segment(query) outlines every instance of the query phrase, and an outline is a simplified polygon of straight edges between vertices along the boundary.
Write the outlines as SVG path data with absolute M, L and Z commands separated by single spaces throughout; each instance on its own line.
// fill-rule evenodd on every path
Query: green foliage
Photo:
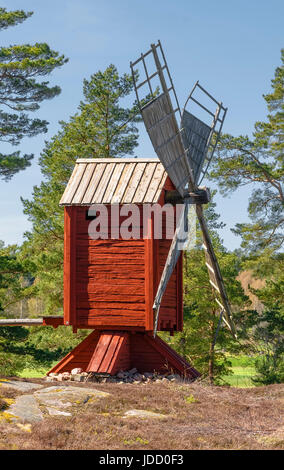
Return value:
M 227 358 L 226 352 L 239 350 L 240 345 L 234 341 L 226 328 L 221 328 L 217 337 L 216 332 L 218 326 L 220 311 L 215 299 L 215 294 L 209 281 L 207 268 L 205 264 L 204 252 L 201 246 L 202 240 L 200 231 L 197 235 L 197 245 L 195 249 L 185 254 L 184 283 L 184 330 L 168 340 L 171 345 L 181 354 L 189 360 L 204 377 L 209 377 L 209 382 L 217 384 L 222 382 L 222 376 L 227 375 L 230 369 L 230 362 Z M 211 202 L 206 212 L 209 227 L 215 250 L 222 272 L 230 301 L 237 316 L 250 301 L 244 293 L 240 283 L 236 279 L 240 269 L 240 261 L 236 254 L 226 251 L 216 231 L 220 224 L 219 215 L 214 212 L 215 203 Z M 239 329 L 241 325 L 237 323 Z
M 23 358 L 18 355 L 14 353 L 13 348 L 22 344 L 26 340 L 28 333 L 24 328 L 15 326 L 17 327 L 0 327 L 0 375 L 9 376 L 14 375 L 25 366 L 23 366 L 24 363 Z
M 284 292 L 284 271 L 283 270 L 279 279 L 268 279 L 264 288 L 255 291 L 265 307 L 263 313 L 258 316 L 257 322 L 252 334 L 255 341 L 259 346 L 263 355 L 256 362 L 256 370 L 257 374 L 253 381 L 258 384 L 280 383 L 284 381 L 284 304 L 283 300 Z
M 37 111 L 42 101 L 57 96 L 61 91 L 59 86 L 50 86 L 48 81 L 36 81 L 37 77 L 49 75 L 54 69 L 61 66 L 67 62 L 66 58 L 50 48 L 47 43 L 36 43 L 32 45 L 28 44 L 0 47 L 0 102 L 10 110 L 14 111 L 13 113 L 0 110 L 0 140 L 17 146 L 24 136 L 31 137 L 43 132 L 47 132 L 47 121 L 29 117 L 28 112 Z M 33 154 L 21 156 L 19 150 L 6 155 L 0 153 L 0 175 L 6 180 L 10 179 L 14 174 L 30 165 Z M 4 29 L 10 26 L 15 26 L 31 16 L 32 12 L 25 12 L 21 10 L 7 12 L 5 8 L 0 8 L 0 29 Z
M 255 367 L 257 372 L 256 376 L 252 378 L 253 383 L 257 385 L 267 385 L 277 383 L 284 383 L 284 353 L 281 357 L 270 356 L 263 356 L 256 360 Z
M 32 200 L 23 200 L 24 210 L 33 226 L 32 232 L 26 234 L 26 241 L 22 248 L 22 259 L 31 259 L 36 267 L 32 274 L 36 277 L 38 295 L 45 301 L 45 313 L 61 313 L 63 301 L 63 243 L 64 237 L 63 208 L 58 205 L 72 171 L 77 158 L 117 157 L 127 154 L 133 154 L 135 148 L 138 144 L 138 131 L 135 124 L 139 119 L 126 123 L 129 118 L 134 115 L 137 109 L 135 103 L 130 109 L 120 106 L 120 100 L 126 97 L 133 90 L 133 84 L 130 75 L 124 74 L 121 78 L 114 65 L 110 65 L 104 72 L 99 71 L 91 76 L 89 80 L 84 80 L 83 90 L 84 100 L 80 104 L 77 113 L 71 117 L 68 123 L 61 121 L 61 129 L 45 147 L 40 158 L 41 170 L 46 179 L 40 185 L 34 187 Z
M 226 195 L 245 185 L 252 185 L 253 188 L 249 202 L 248 211 L 252 223 L 236 225 L 234 232 L 242 236 L 242 247 L 250 254 L 257 254 L 268 248 L 273 252 L 278 251 L 284 242 L 283 231 L 284 221 L 283 214 L 284 196 L 282 187 L 284 172 L 283 162 L 284 128 L 283 120 L 284 112 L 284 103 L 283 99 L 284 93 L 284 48 L 282 54 L 282 65 L 276 69 L 274 78 L 272 82 L 272 92 L 264 96 L 269 112 L 266 122 L 256 122 L 252 140 L 247 136 L 234 137 L 228 134 L 223 135 L 218 146 L 218 155 L 215 159 L 211 174 L 211 178 L 217 181 L 222 193 Z
M 12 326 L 14 327 L 0 327 L 0 375 L 7 376 L 19 375 L 26 368 L 35 370 L 51 368 L 54 361 L 58 361 L 85 338 L 89 332 L 85 330 L 80 330 L 75 336 L 71 328 L 65 327 L 59 327 L 56 329 L 44 326 L 40 327 L 29 327 L 31 328 Z
M 22 22 L 33 14 L 32 12 L 25 12 L 22 10 L 8 11 L 4 8 L 0 8 L 0 30 L 3 30 L 11 26 L 17 25 L 18 24 Z
M 29 298 L 34 293 L 34 289 L 31 285 L 31 280 L 29 272 L 32 268 L 32 263 L 27 259 L 22 262 L 19 259 L 20 248 L 15 245 L 4 246 L 4 242 L 0 241 L 0 311 L 5 310 L 10 305 L 24 298 Z

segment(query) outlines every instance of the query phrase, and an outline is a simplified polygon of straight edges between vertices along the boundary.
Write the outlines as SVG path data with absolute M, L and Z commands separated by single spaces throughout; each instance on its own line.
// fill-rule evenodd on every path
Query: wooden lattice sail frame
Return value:
M 191 99 L 211 114 L 213 114 L 194 98 L 193 94 L 197 86 L 218 105 L 216 111 L 213 115 L 213 122 L 206 135 L 198 140 L 203 144 L 199 153 L 198 167 L 194 169 L 192 154 L 193 148 L 188 137 L 194 133 L 193 126 L 198 126 L 200 133 L 206 129 L 205 124 L 194 116 L 190 115 L 191 124 L 187 126 L 188 113 L 185 109 L 182 116 L 175 89 L 160 41 L 156 44 L 152 44 L 150 49 L 135 61 L 130 63 L 137 98 L 145 126 L 155 151 L 178 191 L 184 199 L 185 207 L 189 202 L 189 197 L 198 193 L 197 179 L 202 172 L 202 166 L 207 159 L 206 168 L 202 174 L 203 178 L 212 158 L 216 145 L 216 141 L 220 134 L 227 110 L 222 103 L 217 102 L 197 81 L 187 100 L 186 105 Z M 232 317 L 231 309 L 221 273 L 204 215 L 202 204 L 196 203 L 196 212 L 203 236 L 203 245 L 205 252 L 205 260 L 209 275 L 209 280 L 216 293 L 216 301 L 221 310 L 220 315 L 235 337 L 236 332 Z M 178 228 L 173 240 L 156 295 L 153 307 L 156 315 L 155 330 L 156 335 L 160 307 L 163 296 L 169 279 L 178 259 L 181 250 L 177 248 L 178 242 Z M 146 79 L 138 82 L 135 67 L 142 62 L 145 71 Z M 146 61 L 150 56 L 154 59 L 156 69 L 152 74 L 148 71 Z M 158 96 L 151 83 L 155 77 L 159 77 L 161 92 Z M 220 124 L 210 156 L 207 155 L 218 121 Z M 177 122 L 177 114 L 181 117 L 184 128 L 184 135 Z M 182 224 L 186 225 L 188 208 L 184 208 Z M 139 92 L 144 87 L 148 88 L 141 99 Z M 172 104 L 170 93 L 174 95 L 174 104 Z

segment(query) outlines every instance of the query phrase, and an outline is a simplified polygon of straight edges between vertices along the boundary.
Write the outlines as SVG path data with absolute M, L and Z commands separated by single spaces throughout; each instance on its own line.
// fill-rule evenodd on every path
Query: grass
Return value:
M 76 450 L 95 449 L 121 450 L 134 449 L 150 450 L 155 449 L 167 450 L 186 449 L 235 449 L 239 450 L 268 449 L 284 449 L 283 425 L 281 414 L 283 407 L 284 385 L 274 385 L 247 389 L 224 387 L 213 387 L 196 382 L 191 384 L 175 383 L 153 383 L 142 385 L 108 383 L 104 384 L 86 383 L 71 386 L 89 387 L 108 392 L 110 396 L 80 405 L 72 417 L 55 417 L 47 416 L 42 422 L 33 424 L 27 433 L 16 424 L 0 419 L 0 449 Z M 124 419 L 124 413 L 131 409 L 143 409 L 167 415 L 163 420 L 147 418 L 143 419 L 136 417 Z M 10 390 L 2 387 L 1 392 L 2 398 L 13 397 Z M 39 383 L 50 386 L 39 379 L 33 379 Z
M 233 375 L 226 375 L 222 377 L 230 386 L 242 388 L 252 387 L 255 386 L 251 378 L 256 374 L 255 365 L 255 357 L 241 356 L 229 356 L 228 359 L 232 364 L 232 369 Z
M 24 378 L 42 378 L 45 376 L 49 369 L 36 369 L 26 368 L 19 372 L 18 375 L 19 377 Z

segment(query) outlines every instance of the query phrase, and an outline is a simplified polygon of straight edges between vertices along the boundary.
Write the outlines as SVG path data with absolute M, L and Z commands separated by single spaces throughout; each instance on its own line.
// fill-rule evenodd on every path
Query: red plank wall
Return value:
M 169 248 L 171 240 L 136 239 L 124 240 L 120 239 L 94 240 L 88 236 L 88 228 L 90 221 L 85 219 L 89 207 L 77 206 L 65 207 L 64 275 L 64 324 L 70 324 L 75 327 L 87 328 L 131 330 L 139 331 L 152 330 L 154 321 L 152 306 Z M 171 331 L 182 330 L 182 261 L 181 256 L 179 261 L 166 290 L 160 311 L 159 320 L 159 329 Z M 168 181 L 168 187 L 172 190 L 172 185 Z M 151 221 L 149 220 L 149 231 L 151 228 Z

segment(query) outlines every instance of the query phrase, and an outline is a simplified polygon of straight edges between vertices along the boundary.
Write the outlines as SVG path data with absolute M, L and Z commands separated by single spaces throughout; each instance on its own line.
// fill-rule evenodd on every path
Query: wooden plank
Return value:
M 76 317 L 76 207 L 72 206 L 64 208 L 64 325 L 75 325 Z
M 106 353 L 107 348 L 112 338 L 112 334 L 101 334 L 95 350 L 92 356 L 88 366 L 87 368 L 87 372 L 95 372 L 99 371 L 100 365 L 103 360 Z
M 145 325 L 145 310 L 141 310 L 139 311 L 136 309 L 125 311 L 124 306 L 120 309 L 110 308 L 104 307 L 103 309 L 93 308 L 77 308 L 77 316 L 81 318 L 99 320 L 103 324 L 109 324 L 113 321 L 122 325 L 134 325 L 138 322 L 143 322 L 143 325 Z M 125 320 L 125 323 L 122 321 Z
M 96 166 L 92 176 L 89 182 L 89 184 L 84 196 L 81 202 L 81 204 L 91 204 L 95 193 L 106 167 L 106 163 L 97 163 Z
M 127 163 L 124 168 L 122 175 L 121 174 L 120 180 L 114 193 L 111 202 L 112 204 L 119 203 L 120 203 L 127 188 L 135 167 L 136 166 L 136 162 L 134 163 Z
M 161 164 L 159 165 L 157 164 L 155 169 L 153 175 L 151 182 L 143 199 L 143 203 L 150 203 L 154 202 L 154 197 L 156 194 L 166 173 L 162 165 Z
M 109 204 L 111 201 L 114 193 L 119 183 L 121 175 L 125 166 L 125 163 L 121 164 L 117 163 L 115 166 L 113 171 L 111 177 L 107 183 L 107 187 L 104 195 L 102 201 L 105 204 Z
M 111 163 L 115 162 L 124 163 L 137 163 L 141 162 L 145 163 L 154 162 L 158 162 L 160 161 L 156 158 L 158 157 L 147 158 L 139 157 L 141 158 L 132 157 L 134 158 L 129 157 L 121 158 L 117 157 L 107 158 L 102 157 L 104 158 L 80 158 L 76 160 L 76 164 L 81 163 Z
M 80 204 L 89 186 L 89 184 L 93 175 L 96 170 L 96 164 L 87 164 L 85 170 L 85 171 L 77 188 L 72 200 L 72 204 Z
M 115 163 L 111 163 L 106 165 L 105 170 L 99 182 L 95 192 L 92 198 L 92 204 L 97 203 L 95 204 L 99 204 L 102 203 L 106 189 L 112 175 L 112 173 L 115 167 Z
M 153 221 L 150 216 L 147 221 L 147 234 L 148 238 L 145 238 L 145 310 L 145 326 L 146 330 L 152 331 L 154 326 L 153 321 L 154 317 L 153 316 L 154 284 L 154 265 L 153 267 L 154 259 L 154 250 L 153 227 Z
M 114 362 L 118 357 L 120 350 L 121 343 L 123 342 L 123 337 L 120 336 L 122 335 L 116 334 L 112 334 L 112 337 L 110 342 L 107 348 L 107 350 L 98 370 L 98 372 L 106 372 L 110 373 L 109 369 L 112 362 Z
M 110 374 L 115 374 L 120 370 L 128 370 L 131 368 L 130 363 L 130 346 L 129 333 L 123 332 L 125 333 L 120 333 L 120 336 L 119 343 L 114 354 L 111 362 L 109 366 L 108 370 Z
M 43 318 L 31 318 L 33 319 L 27 318 L 16 318 L 18 319 L 12 318 L 8 318 L 6 319 L 0 319 L 0 326 L 28 326 L 39 325 L 43 325 Z
M 77 238 L 77 253 L 84 255 L 89 252 L 91 254 L 97 254 L 98 256 L 109 255 L 113 255 L 114 257 L 119 255 L 123 255 L 127 257 L 134 257 L 138 256 L 143 257 L 144 253 L 144 246 L 129 247 L 121 245 L 121 247 L 112 247 L 111 245 L 107 247 L 102 247 L 91 244 L 85 244 L 79 243 Z
M 76 290 L 78 296 L 82 292 L 99 295 L 102 294 L 106 295 L 111 294 L 126 294 L 130 295 L 137 294 L 141 292 L 141 295 L 144 295 L 144 282 L 142 281 L 137 282 L 133 285 L 126 282 L 125 284 L 118 284 L 116 281 L 111 284 L 105 283 L 99 283 L 95 282 L 91 283 L 87 281 L 88 282 L 79 282 L 77 279 L 77 285 Z
M 106 299 L 103 301 L 85 301 L 77 299 L 77 309 L 86 309 L 93 310 L 97 310 L 111 309 L 113 312 L 113 314 L 116 314 L 116 310 L 120 311 L 124 309 L 125 311 L 123 315 L 127 317 L 128 310 L 133 311 L 140 311 L 145 313 L 145 306 L 144 302 L 127 302 L 123 299 L 115 301 L 109 301 Z
M 108 292 L 104 292 L 100 293 L 77 293 L 77 304 L 86 303 L 92 304 L 93 303 L 99 307 L 101 301 L 107 303 L 111 302 L 116 303 L 116 302 L 120 305 L 121 303 L 138 304 L 144 303 L 145 297 L 142 291 L 142 295 L 132 294 L 125 292 L 124 294 L 118 293 L 112 294 Z M 172 302 L 172 299 L 167 299 Z
M 71 204 L 73 196 L 75 193 L 80 183 L 81 179 L 86 167 L 86 164 L 82 164 L 78 165 L 75 165 L 75 166 L 69 181 L 66 187 L 62 197 L 59 204 L 61 205 L 64 204 Z
M 143 265 L 130 265 L 126 266 L 124 272 L 122 272 L 122 267 L 114 265 L 113 266 L 109 265 L 93 265 L 79 264 L 78 262 L 77 273 L 99 274 L 100 273 L 114 273 L 116 278 L 119 273 L 122 277 L 139 278 L 144 278 L 144 273 L 145 271 Z
M 146 163 L 137 163 L 135 167 L 129 182 L 128 187 L 127 187 L 123 197 L 122 203 L 125 204 L 132 203 L 132 200 L 141 179 L 146 167 Z
M 87 265 L 96 266 L 103 265 L 105 269 L 114 262 L 116 266 L 121 266 L 121 269 L 127 269 L 128 267 L 139 266 L 144 266 L 144 257 L 130 258 L 115 256 L 105 256 L 105 260 L 103 257 L 97 257 L 93 254 L 89 254 L 89 256 L 78 255 L 77 258 L 78 263 L 89 264 Z
M 145 168 L 143 175 L 138 185 L 135 193 L 132 199 L 132 203 L 137 204 L 144 200 L 145 194 L 150 186 L 152 186 L 152 177 L 155 170 L 157 164 L 155 163 L 149 163 Z

